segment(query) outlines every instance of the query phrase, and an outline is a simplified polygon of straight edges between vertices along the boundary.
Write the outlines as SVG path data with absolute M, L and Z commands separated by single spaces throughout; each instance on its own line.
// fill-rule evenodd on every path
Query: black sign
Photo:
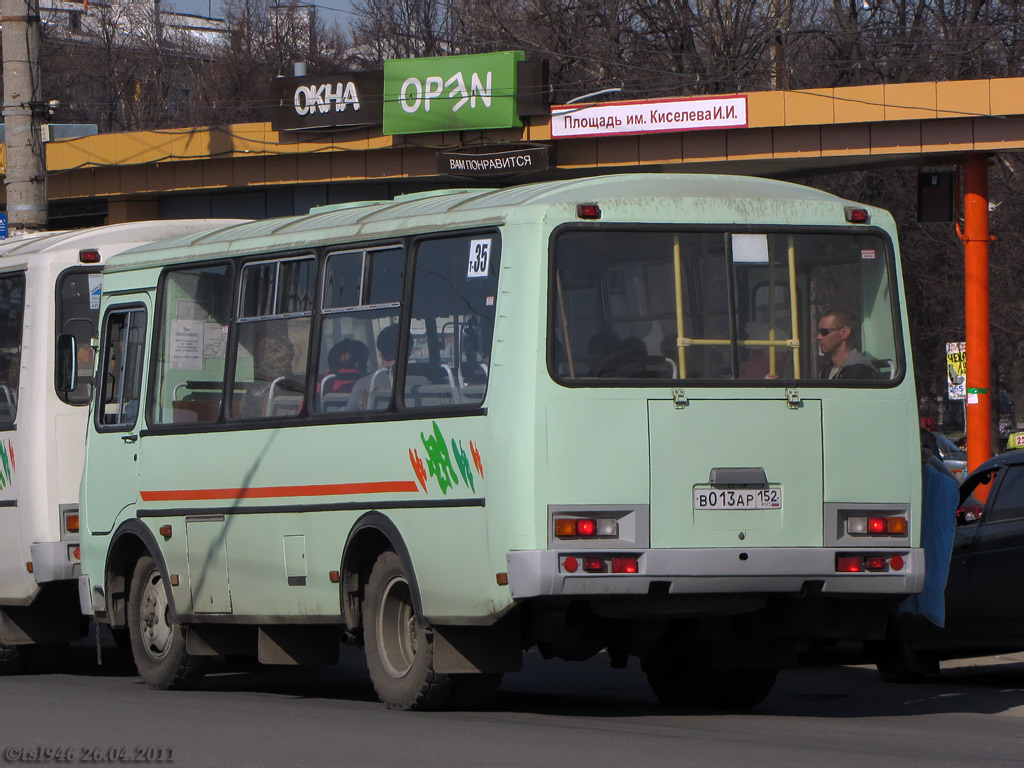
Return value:
M 941 223 L 947 223 L 955 221 L 955 208 L 956 180 L 954 171 L 918 172 L 918 212 L 917 221 L 924 223 L 936 222 Z
M 547 170 L 552 166 L 551 147 L 544 145 L 539 146 L 511 147 L 506 146 L 473 148 L 473 150 L 451 151 L 442 151 L 437 154 L 438 174 L 475 177 L 487 177 L 513 175 Z
M 383 70 L 368 72 L 352 72 L 328 76 L 276 78 L 274 82 L 274 96 L 280 103 L 272 109 L 271 119 L 272 127 L 276 131 L 354 127 L 383 124 Z

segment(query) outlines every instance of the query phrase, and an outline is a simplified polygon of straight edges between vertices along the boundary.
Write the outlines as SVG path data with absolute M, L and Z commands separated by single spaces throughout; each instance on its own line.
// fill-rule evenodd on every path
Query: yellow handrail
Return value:
M 684 347 L 691 341 L 684 337 L 684 312 L 682 296 L 682 283 L 681 250 L 678 232 L 674 236 L 673 248 L 675 283 L 675 299 L 677 328 L 676 341 L 678 360 L 678 370 L 680 378 L 686 378 L 686 373 Z
M 788 237 L 788 261 L 790 292 L 791 322 L 791 340 L 794 351 L 793 357 L 794 375 L 798 380 L 801 376 L 799 349 L 800 343 L 799 338 L 796 281 L 795 254 L 795 244 L 794 237 L 791 233 Z

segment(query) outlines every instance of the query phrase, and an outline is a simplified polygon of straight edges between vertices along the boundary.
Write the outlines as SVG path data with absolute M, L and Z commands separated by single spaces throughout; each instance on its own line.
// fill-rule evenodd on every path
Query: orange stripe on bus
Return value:
M 143 501 L 192 501 L 226 499 L 268 498 L 288 498 L 308 496 L 323 496 L 386 493 L 417 493 L 419 489 L 415 481 L 388 481 L 323 485 L 264 487 L 260 488 L 235 488 L 159 491 L 145 491 L 139 492 Z

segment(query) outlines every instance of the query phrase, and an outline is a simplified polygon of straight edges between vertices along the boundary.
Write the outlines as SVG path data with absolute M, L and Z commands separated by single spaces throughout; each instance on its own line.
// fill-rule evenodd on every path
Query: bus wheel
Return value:
M 153 689 L 187 689 L 196 687 L 203 677 L 204 659 L 186 654 L 184 630 L 174 614 L 168 590 L 159 569 L 151 556 L 143 556 L 136 565 L 131 584 L 128 619 L 132 653 L 140 676 Z
M 367 582 L 364 607 L 365 625 L 364 635 L 366 659 L 370 677 L 379 698 L 391 710 L 433 710 L 442 708 L 453 691 L 453 680 L 450 676 L 434 672 L 432 637 L 428 627 L 416 615 L 412 598 L 412 589 L 400 559 L 394 552 L 386 551 L 379 556 Z
M 27 666 L 29 654 L 31 646 L 27 645 L 6 645 L 0 642 L 0 675 L 13 675 L 21 673 Z
M 890 683 L 914 683 L 922 681 L 927 673 L 938 673 L 938 660 L 926 658 L 909 647 L 904 638 L 897 621 L 890 621 L 884 640 L 867 644 L 868 653 L 873 659 L 882 681 Z
M 765 699 L 773 688 L 777 675 L 777 670 L 733 670 L 712 668 L 702 654 L 694 653 L 691 659 L 674 655 L 656 654 L 642 660 L 642 668 L 655 695 L 666 705 L 676 707 L 699 707 L 733 709 L 746 709 L 755 706 Z
M 701 697 L 701 703 L 708 707 L 731 709 L 746 709 L 751 708 L 762 702 L 770 693 L 776 682 L 778 671 L 774 669 L 758 670 L 730 670 L 713 673 L 713 682 L 705 697 Z

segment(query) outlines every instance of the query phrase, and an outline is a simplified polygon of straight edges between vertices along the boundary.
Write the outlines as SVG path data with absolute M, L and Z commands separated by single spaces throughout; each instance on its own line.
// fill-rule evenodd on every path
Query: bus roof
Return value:
M 726 175 L 631 173 L 519 185 L 501 189 L 467 189 L 435 190 L 399 196 L 393 200 L 342 203 L 312 209 L 308 215 L 261 220 L 134 248 L 107 263 L 107 272 L 158 266 L 187 259 L 203 260 L 218 257 L 308 248 L 324 244 L 400 236 L 438 227 L 490 226 L 529 220 L 534 214 L 526 210 L 532 206 L 566 206 L 565 220 L 575 220 L 575 204 L 598 202 L 615 221 L 664 221 L 688 207 L 691 220 L 711 223 L 744 221 L 801 222 L 793 203 L 813 208 L 803 222 L 844 224 L 842 206 L 851 202 L 819 190 L 787 182 L 750 177 Z M 766 204 L 759 218 L 750 218 L 753 200 Z M 630 205 L 629 211 L 615 212 L 616 200 Z M 771 214 L 768 205 L 776 206 Z
M 18 257 L 78 250 L 88 248 L 103 251 L 111 246 L 116 246 L 121 249 L 128 245 L 135 245 L 215 228 L 226 224 L 248 221 L 243 219 L 183 219 L 129 222 L 74 230 L 67 230 L 19 235 L 0 241 L 0 257 Z

